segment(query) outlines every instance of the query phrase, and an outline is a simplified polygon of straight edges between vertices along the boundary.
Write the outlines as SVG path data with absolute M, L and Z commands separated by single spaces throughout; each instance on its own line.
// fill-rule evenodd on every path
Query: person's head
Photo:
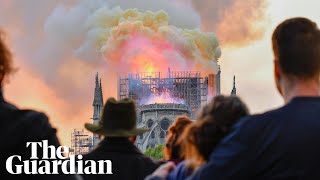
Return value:
M 278 25 L 274 32 L 272 36 L 272 42 L 274 54 L 275 72 L 275 78 L 277 87 L 279 91 L 283 96 L 290 91 L 296 86 L 302 85 L 304 83 L 314 83 L 316 87 L 319 85 L 320 65 L 320 31 L 316 24 L 310 20 L 305 18 L 293 18 L 285 21 Z
M 222 139 L 232 130 L 232 126 L 241 118 L 248 115 L 249 113 L 247 106 L 236 96 L 231 96 L 227 97 L 223 96 L 217 96 L 206 106 L 202 109 L 206 112 L 202 112 L 198 117 L 195 123 L 188 127 L 179 140 L 182 144 L 184 151 L 185 158 L 188 162 L 187 166 L 193 171 L 200 167 L 203 163 L 207 161 L 212 151 L 220 141 Z
M 192 124 L 192 122 L 188 117 L 184 116 L 180 116 L 178 117 L 177 117 L 174 123 L 169 127 L 168 131 L 168 135 L 166 141 L 165 151 L 165 155 L 167 160 L 182 160 L 183 158 L 183 156 L 181 156 L 181 145 L 178 143 L 177 142 L 179 138 L 188 125 Z
M 86 123 L 85 128 L 90 131 L 101 136 L 104 136 L 105 139 L 128 139 L 132 142 L 135 142 L 136 136 L 144 133 L 150 130 L 149 129 L 141 128 L 136 127 L 137 116 L 136 112 L 135 103 L 131 100 L 126 98 L 118 101 L 114 98 L 109 98 L 106 103 L 103 110 L 102 116 L 99 123 Z
M 9 49 L 6 45 L 4 41 L 5 36 L 1 29 L 0 30 L 0 87 L 1 87 L 5 78 L 14 71 L 13 64 L 12 66 L 13 60 L 12 59 L 12 55 Z
M 239 97 L 235 96 L 226 96 L 220 95 L 215 97 L 205 106 L 204 106 L 197 117 L 197 121 L 212 121 L 216 122 L 221 126 L 225 126 L 224 128 L 228 129 L 234 122 L 238 120 L 238 117 L 242 117 L 248 115 L 249 111 L 246 105 Z

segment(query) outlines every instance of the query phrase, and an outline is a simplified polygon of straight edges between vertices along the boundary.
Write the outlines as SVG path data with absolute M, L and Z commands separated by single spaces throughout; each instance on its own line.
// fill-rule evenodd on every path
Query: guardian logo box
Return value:
M 41 142 L 27 142 L 26 147 L 31 147 L 31 155 L 30 160 L 26 160 L 22 161 L 21 155 L 13 155 L 9 157 L 6 161 L 6 170 L 11 174 L 57 174 L 61 173 L 66 174 L 112 174 L 112 160 L 102 160 L 96 161 L 90 160 L 82 161 L 83 155 L 71 155 L 69 152 L 69 148 L 65 146 L 61 146 L 57 148 L 51 145 L 48 146 L 48 140 L 44 140 Z M 39 157 L 39 147 L 42 148 L 41 159 Z M 68 156 L 66 157 L 62 154 L 67 154 Z M 18 161 L 20 163 L 12 163 Z

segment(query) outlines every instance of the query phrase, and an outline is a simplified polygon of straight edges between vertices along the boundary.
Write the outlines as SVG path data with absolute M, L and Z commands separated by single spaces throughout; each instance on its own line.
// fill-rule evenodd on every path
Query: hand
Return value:
M 154 171 L 152 175 L 155 176 L 160 177 L 162 179 L 166 179 L 169 173 L 175 168 L 175 164 L 172 162 L 168 162 L 162 165 Z

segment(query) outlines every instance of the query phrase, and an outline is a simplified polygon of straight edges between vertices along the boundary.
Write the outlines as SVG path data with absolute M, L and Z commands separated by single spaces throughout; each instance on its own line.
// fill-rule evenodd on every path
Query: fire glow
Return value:
M 152 104 L 163 104 L 168 103 L 181 104 L 185 104 L 184 100 L 177 98 L 173 97 L 169 91 L 170 90 L 165 89 L 162 93 L 158 95 L 159 94 L 152 94 L 147 98 L 143 101 L 140 103 L 145 105 Z
M 199 71 L 213 73 L 217 73 L 217 61 L 221 54 L 219 43 L 214 33 L 211 32 L 205 33 L 197 29 L 183 29 L 169 24 L 169 16 L 165 11 L 161 10 L 156 12 L 148 11 L 142 12 L 136 9 L 131 9 L 123 10 L 119 7 L 111 9 L 103 8 L 97 10 L 89 19 L 87 23 L 90 32 L 96 37 L 90 40 L 103 55 L 104 59 L 108 62 L 113 65 L 114 69 L 121 72 L 162 72 L 166 70 L 168 66 L 175 68 L 175 70 Z
M 167 65 L 169 60 L 166 54 L 174 54 L 176 50 L 174 48 L 169 42 L 163 39 L 152 40 L 148 38 L 141 35 L 136 35 L 131 38 L 127 41 L 122 49 L 124 49 L 127 51 L 128 57 L 124 57 L 124 61 L 126 61 L 131 66 L 130 70 L 134 72 L 160 72 L 167 68 Z M 178 61 L 178 59 L 171 59 L 174 61 Z

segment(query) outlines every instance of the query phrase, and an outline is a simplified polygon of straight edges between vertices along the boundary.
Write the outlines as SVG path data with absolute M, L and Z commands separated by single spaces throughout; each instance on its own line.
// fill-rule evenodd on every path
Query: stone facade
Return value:
M 165 103 L 167 104 L 157 104 L 143 105 L 138 107 L 138 127 L 148 128 L 151 130 L 148 132 L 138 136 L 137 139 L 136 144 L 140 150 L 145 151 L 148 147 L 152 148 L 159 144 L 165 144 L 166 136 L 167 135 L 169 126 L 173 123 L 177 116 L 184 115 L 190 116 L 190 110 L 186 104 L 182 104 Z

